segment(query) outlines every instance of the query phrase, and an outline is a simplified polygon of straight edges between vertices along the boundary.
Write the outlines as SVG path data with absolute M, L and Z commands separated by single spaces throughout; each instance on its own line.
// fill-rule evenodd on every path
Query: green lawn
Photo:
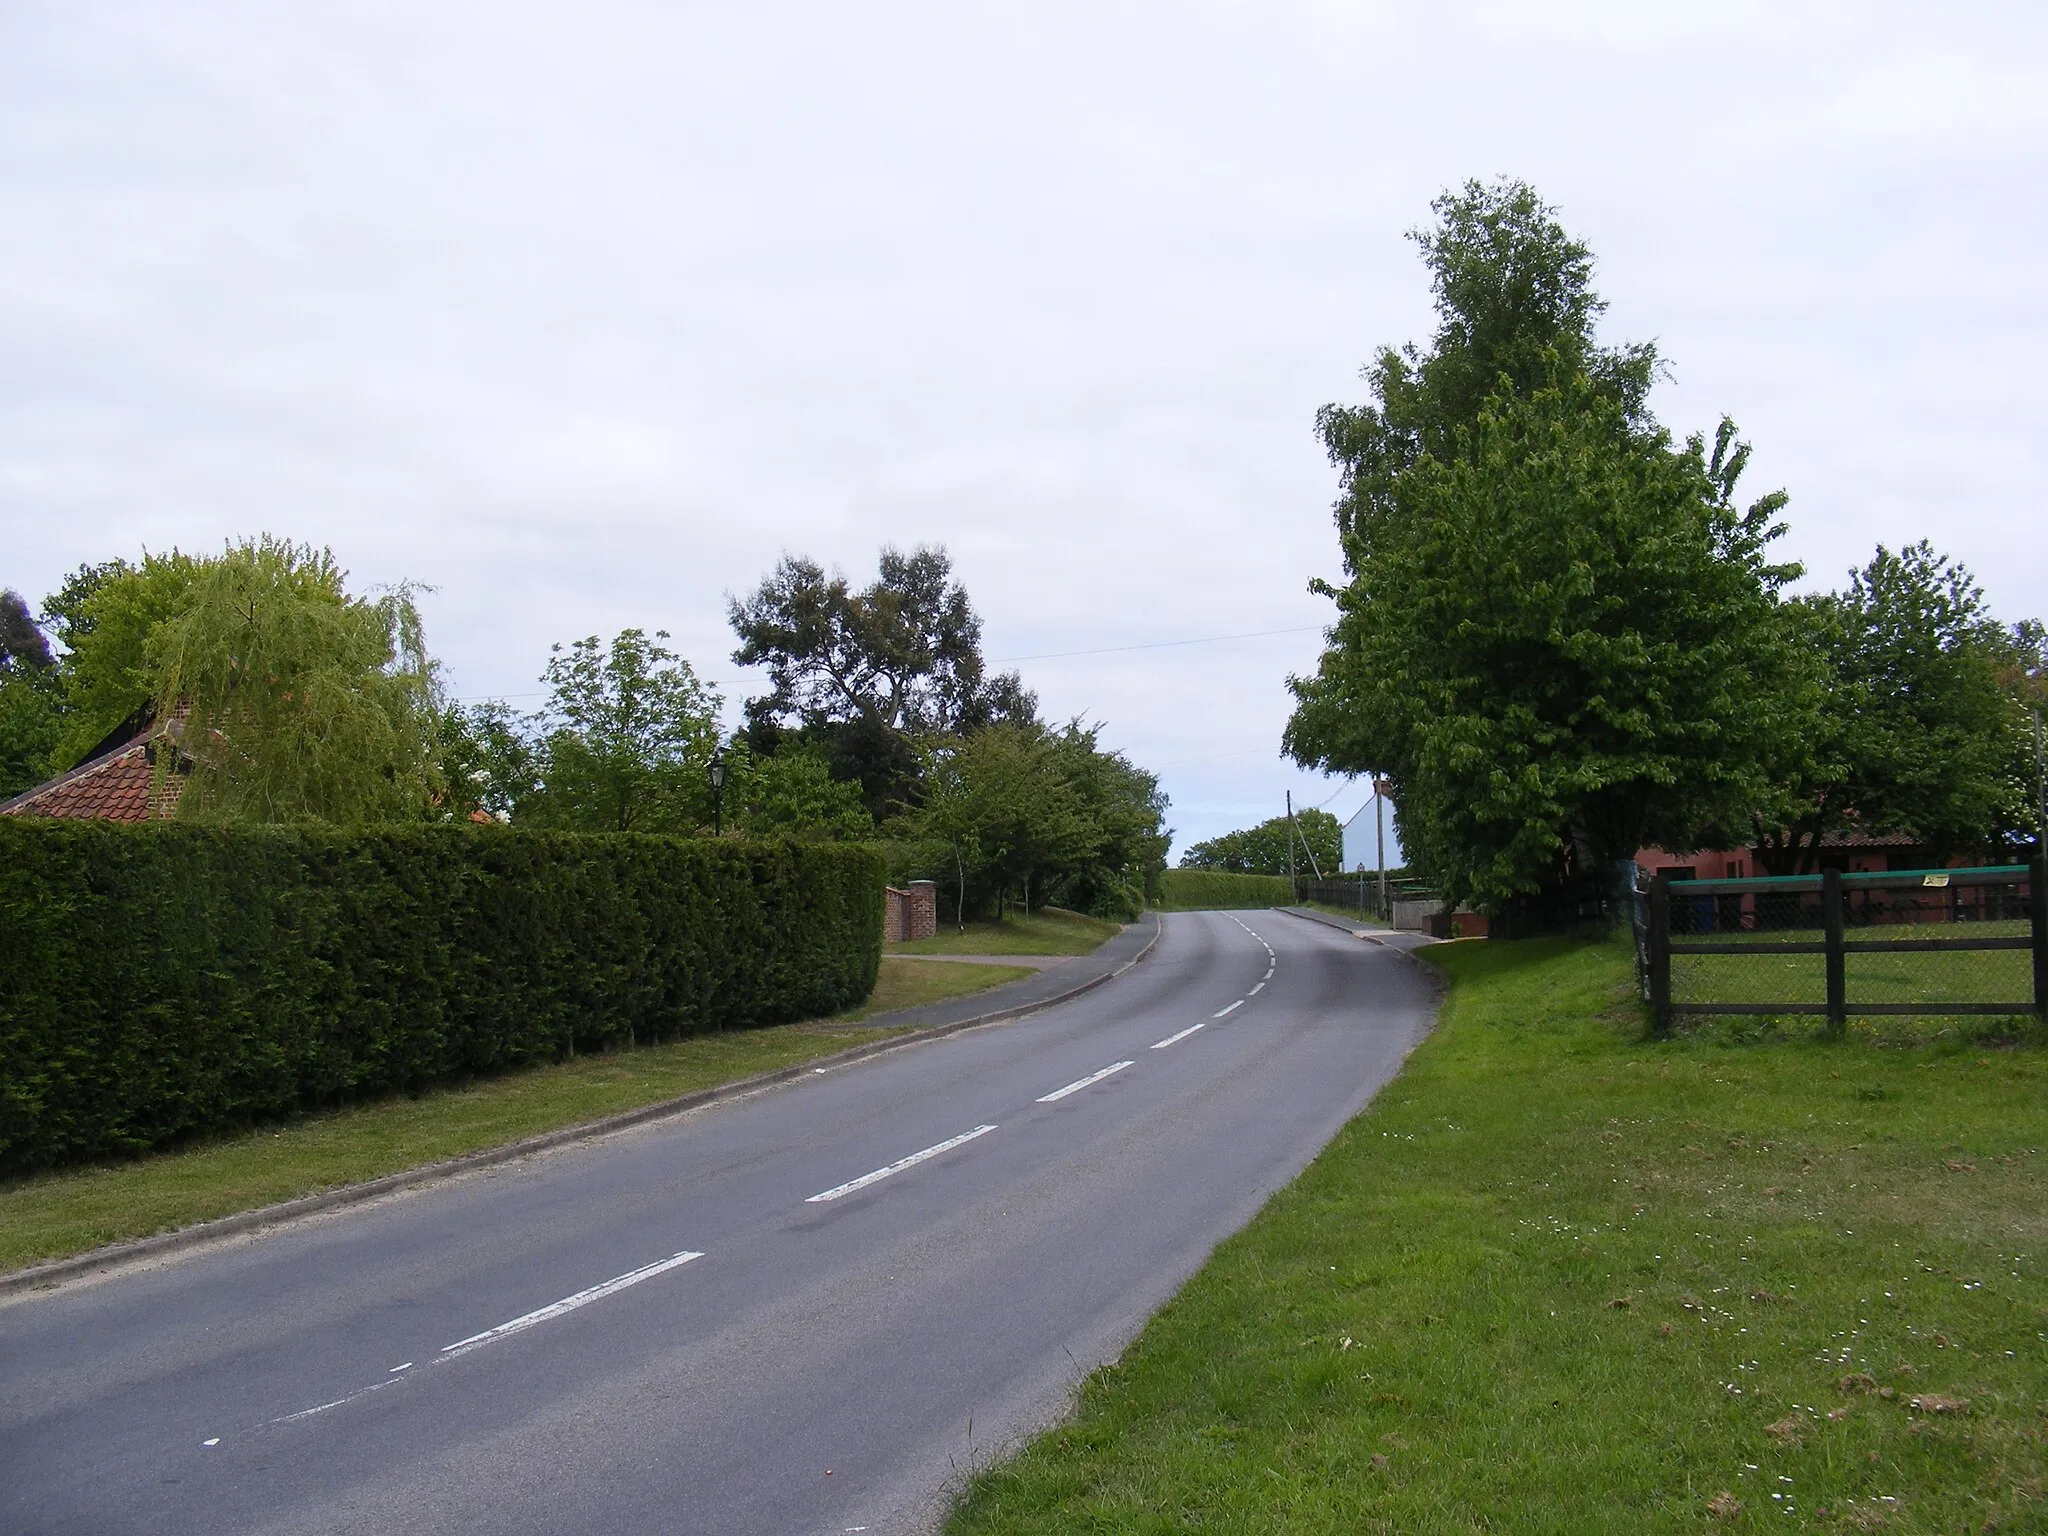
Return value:
M 1119 923 L 1052 909 L 1026 915 L 1012 913 L 1000 921 L 969 921 L 963 930 L 946 921 L 942 912 L 938 931 L 934 938 L 887 946 L 887 953 L 919 954 L 1024 955 L 1082 955 L 1090 952 L 1122 930 Z
M 1785 1530 L 1939 1532 L 2048 1529 L 2048 1290 L 2041 1249 L 2048 1230 L 2048 1060 L 2038 1048 L 1991 1047 L 1962 1024 L 1941 1040 L 1891 1048 L 1707 1028 L 1659 1044 L 1645 1040 L 1626 953 L 1613 947 L 1474 941 L 1425 950 L 1456 981 L 1439 1028 L 1380 1099 L 1201 1271 L 1115 1365 L 1088 1380 L 1075 1418 L 971 1482 L 950 1532 L 1614 1532 Z
M 421 1096 L 361 1105 L 131 1162 L 0 1184 L 0 1272 L 462 1155 L 663 1101 L 692 1091 L 801 1062 L 899 1032 L 903 1026 L 859 1027 L 866 1015 L 976 992 L 1035 973 L 1022 967 L 891 962 L 886 959 L 868 1003 L 834 1020 L 717 1035 L 576 1060 Z

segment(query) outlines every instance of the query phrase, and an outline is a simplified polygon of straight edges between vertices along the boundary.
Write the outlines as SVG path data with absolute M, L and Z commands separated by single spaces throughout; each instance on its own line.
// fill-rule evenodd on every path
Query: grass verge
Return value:
M 1374 1104 L 1244 1231 L 1226 1243 L 1117 1364 L 1086 1382 L 1075 1418 L 972 1481 L 949 1532 L 1620 1532 L 1767 1529 L 1918 1532 L 2043 1529 L 2048 1520 L 2048 1291 L 2039 1250 L 2048 1224 L 2048 1187 L 2037 1151 L 2048 1139 L 2048 1061 L 2038 1049 L 1990 1049 L 1961 1035 L 1896 1048 L 1703 1034 L 1653 1044 L 1643 1039 L 1625 952 L 1606 946 L 1477 942 L 1428 949 L 1455 981 L 1439 1028 Z
M 941 919 L 938 933 L 932 938 L 887 946 L 887 953 L 917 954 L 1028 955 L 1080 955 L 1089 953 L 1122 930 L 1120 924 L 1075 913 L 1048 909 L 1026 915 L 1012 913 L 999 921 L 977 921 L 966 924 L 964 930 Z
M 461 1156 L 804 1061 L 900 1032 L 903 1026 L 859 1026 L 867 1015 L 971 993 L 1034 974 L 1029 969 L 983 965 L 891 964 L 886 959 L 867 1005 L 831 1020 L 715 1035 L 572 1061 L 419 1096 L 354 1106 L 127 1163 L 18 1180 L 0 1186 L 0 1272 Z

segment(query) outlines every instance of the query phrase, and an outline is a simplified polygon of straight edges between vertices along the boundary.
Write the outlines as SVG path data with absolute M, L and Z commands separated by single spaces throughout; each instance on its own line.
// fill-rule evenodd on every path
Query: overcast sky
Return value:
M 0 0 L 0 572 L 35 602 L 78 562 L 271 531 L 333 546 L 358 587 L 407 578 L 434 586 L 423 607 L 456 693 L 529 703 L 551 640 L 657 626 L 738 704 L 722 594 L 747 590 L 786 549 L 868 576 L 880 544 L 945 543 L 985 621 L 986 654 L 1018 663 L 1051 717 L 1085 713 L 1166 783 L 1181 844 L 1277 812 L 1285 790 L 1346 815 L 1363 789 L 1295 772 L 1277 756 L 1289 672 L 1312 669 L 1329 607 L 1304 587 L 1339 570 L 1315 408 L 1363 398 L 1357 372 L 1377 345 L 1428 335 L 1429 291 L 1405 232 L 1445 185 L 1504 173 L 1530 179 L 1596 253 L 1610 339 L 1656 339 L 1674 368 L 1655 405 L 1681 435 L 1732 413 L 1756 446 L 1748 490 L 1791 492 L 1790 551 L 1828 585 L 1882 542 L 1929 538 L 1973 567 L 2004 618 L 2048 613 L 2042 378 L 2048 129 L 2048 7 L 2012 5 L 1603 4 L 862 4 L 143 4 Z M 1250 633 L 1262 638 L 1045 659 L 1048 654 Z

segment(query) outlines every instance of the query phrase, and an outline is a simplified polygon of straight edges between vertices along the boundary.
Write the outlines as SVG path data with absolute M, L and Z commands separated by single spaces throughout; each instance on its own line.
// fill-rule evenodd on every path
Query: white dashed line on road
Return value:
M 699 1251 L 684 1251 L 629 1272 L 442 1348 L 441 1356 L 449 1357 L 498 1340 L 576 1310 L 702 1257 Z
M 1126 1060 L 1109 1066 L 1040 1097 L 1035 1101 L 1042 1104 L 1054 1102 L 1105 1079 L 1133 1065 L 1134 1061 Z
M 1213 1015 L 1212 1018 L 1222 1018 L 1242 1006 L 1244 1000 L 1240 999 L 1233 1002 Z
M 984 1124 L 964 1133 L 910 1155 L 896 1162 L 808 1198 L 806 1203 L 827 1203 L 872 1185 L 971 1141 L 996 1129 L 995 1124 Z
M 1149 1049 L 1158 1050 L 1167 1048 L 1205 1028 L 1208 1021 L 1202 1021 L 1153 1044 Z

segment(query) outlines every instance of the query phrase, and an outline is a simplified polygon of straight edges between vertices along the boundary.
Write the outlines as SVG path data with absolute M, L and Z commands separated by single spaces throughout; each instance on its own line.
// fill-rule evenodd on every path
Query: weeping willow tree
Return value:
M 151 635 L 148 655 L 157 679 L 155 706 L 161 726 L 157 764 L 159 794 L 174 770 L 188 775 L 177 805 L 179 817 L 242 823 L 318 823 L 361 825 L 420 819 L 430 814 L 440 791 L 435 757 L 436 681 L 410 588 L 401 586 L 375 599 L 350 597 L 332 553 L 265 535 L 204 564 L 184 604 Z

